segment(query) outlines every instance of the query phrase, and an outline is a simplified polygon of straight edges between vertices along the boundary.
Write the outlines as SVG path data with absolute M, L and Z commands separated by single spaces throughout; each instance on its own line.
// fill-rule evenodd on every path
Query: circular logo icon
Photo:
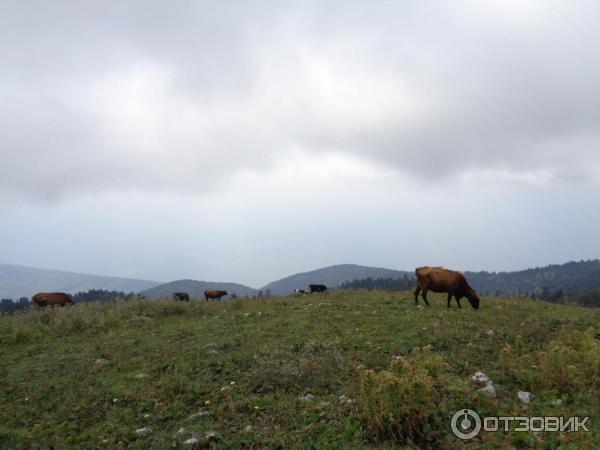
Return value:
M 475 411 L 468 409 L 458 410 L 452 417 L 451 422 L 451 427 L 454 434 L 457 437 L 464 440 L 468 440 L 478 435 L 481 429 L 481 420 L 479 415 Z

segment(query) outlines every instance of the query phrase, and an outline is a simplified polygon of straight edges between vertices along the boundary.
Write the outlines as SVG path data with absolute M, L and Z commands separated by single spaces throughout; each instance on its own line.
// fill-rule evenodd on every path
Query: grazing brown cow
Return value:
M 428 307 L 427 292 L 430 290 L 437 293 L 448 293 L 447 304 L 449 309 L 451 306 L 451 300 L 454 295 L 459 308 L 461 307 L 459 298 L 466 297 L 473 308 L 478 310 L 480 301 L 479 295 L 470 287 L 462 273 L 438 267 L 426 267 L 417 268 L 415 272 L 417 277 L 417 287 L 415 291 L 415 302 L 418 306 L 418 296 L 421 291 L 422 297 Z
M 205 300 L 207 301 L 210 299 L 217 299 L 220 301 L 222 296 L 228 295 L 227 291 L 221 290 L 206 290 L 208 291 L 204 291 Z
M 59 306 L 63 307 L 67 304 L 73 305 L 74 303 L 70 295 L 65 293 L 47 293 L 41 292 L 34 295 L 32 299 L 35 304 L 40 307 L 53 306 Z
M 190 297 L 188 293 L 184 292 L 175 292 L 173 295 L 173 299 L 176 301 L 185 301 L 189 302 L 190 301 Z

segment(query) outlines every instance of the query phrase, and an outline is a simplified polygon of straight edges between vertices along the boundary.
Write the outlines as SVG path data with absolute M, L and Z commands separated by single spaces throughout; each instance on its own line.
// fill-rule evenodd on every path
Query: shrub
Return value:
M 426 442 L 431 440 L 428 423 L 436 420 L 432 415 L 441 396 L 442 388 L 439 382 L 439 377 L 447 368 L 441 356 L 430 353 L 429 348 L 416 350 L 410 358 L 400 356 L 392 358 L 387 370 L 376 372 L 372 370 L 363 370 L 360 375 L 361 395 L 360 401 L 361 417 L 374 438 L 378 440 L 392 440 L 399 443 L 418 442 Z

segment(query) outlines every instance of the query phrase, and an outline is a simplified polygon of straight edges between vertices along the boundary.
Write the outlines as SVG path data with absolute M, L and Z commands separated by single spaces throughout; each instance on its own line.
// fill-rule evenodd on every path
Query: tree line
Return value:
M 415 285 L 415 278 L 405 274 L 401 277 L 397 278 L 375 278 L 369 277 L 361 279 L 356 279 L 342 283 L 338 287 L 339 289 L 358 290 L 374 290 L 397 291 L 401 291 L 414 289 Z

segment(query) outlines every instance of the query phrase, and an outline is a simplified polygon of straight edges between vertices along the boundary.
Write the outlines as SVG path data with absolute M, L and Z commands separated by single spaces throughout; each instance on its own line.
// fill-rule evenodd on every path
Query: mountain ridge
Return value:
M 98 275 L 26 266 L 0 263 L 0 298 L 11 298 L 15 300 L 21 297 L 30 297 L 37 292 L 44 291 L 59 291 L 73 294 L 91 289 L 102 289 L 129 292 L 137 292 L 160 284 L 159 282 L 146 280 L 113 276 Z

